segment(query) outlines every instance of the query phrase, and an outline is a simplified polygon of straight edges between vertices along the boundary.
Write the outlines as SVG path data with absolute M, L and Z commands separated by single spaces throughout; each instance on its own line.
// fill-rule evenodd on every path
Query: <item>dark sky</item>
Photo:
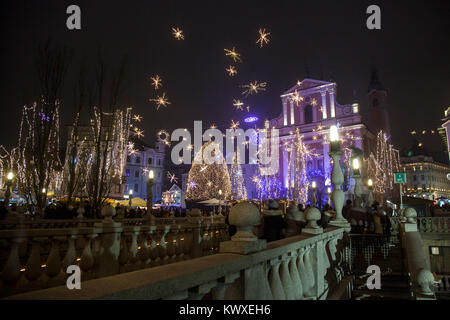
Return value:
M 268 91 L 244 99 L 252 108 L 252 113 L 263 119 L 277 117 L 281 111 L 280 94 L 305 76 L 308 67 L 311 77 L 328 80 L 331 71 L 338 86 L 338 103 L 352 103 L 354 89 L 363 109 L 366 105 L 366 96 L 371 66 L 377 66 L 382 84 L 388 89 L 393 143 L 400 147 L 408 146 L 411 141 L 408 131 L 437 128 L 444 110 L 450 103 L 450 0 L 408 1 L 299 1 L 211 1 L 130 0 L 126 1 L 74 1 L 48 0 L 42 1 L 2 0 L 0 13 L 2 39 L 0 104 L 2 112 L 0 130 L 1 144 L 15 145 L 22 105 L 35 99 L 35 68 L 33 62 L 37 47 L 49 37 L 72 48 L 75 56 L 68 75 L 62 109 L 63 125 L 70 123 L 73 113 L 71 86 L 82 55 L 92 60 L 100 48 L 111 64 L 117 66 L 124 55 L 128 58 L 127 91 L 122 100 L 145 118 L 141 126 L 148 142 L 153 142 L 157 130 L 191 127 L 194 120 L 203 120 L 206 127 L 211 124 L 228 125 L 231 119 L 240 120 L 246 113 L 233 110 L 232 103 L 233 98 L 242 98 L 239 86 L 254 80 L 267 81 Z M 156 96 L 148 78 L 157 73 L 163 78 L 163 88 L 172 104 L 158 111 L 147 99 Z M 82 13 L 82 31 L 69 31 L 66 27 L 66 7 L 71 4 L 80 5 Z M 371 31 L 366 28 L 366 9 L 371 3 L 381 6 L 382 30 Z M 224 48 L 234 47 L 242 54 L 243 63 L 237 65 L 239 74 L 233 78 L 228 77 L 224 69 L 231 61 L 224 53 Z M 261 49 L 255 43 L 260 26 L 271 32 L 269 45 Z M 173 26 L 183 28 L 185 35 L 185 41 L 176 41 L 170 32 Z

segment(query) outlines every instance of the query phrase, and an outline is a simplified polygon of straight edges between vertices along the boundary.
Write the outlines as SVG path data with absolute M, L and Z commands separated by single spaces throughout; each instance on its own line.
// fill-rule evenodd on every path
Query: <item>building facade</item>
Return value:
M 415 197 L 419 197 L 431 200 L 435 200 L 439 198 L 443 198 L 450 199 L 450 180 L 447 179 L 447 173 L 450 172 L 450 166 L 434 161 L 432 157 L 424 155 L 416 155 L 409 157 L 402 157 L 401 159 L 403 171 L 406 172 L 406 180 L 407 188 L 404 192 L 408 195 Z
M 134 143 L 134 152 L 127 154 L 125 174 L 126 180 L 124 188 L 124 192 L 123 196 L 129 196 L 131 189 L 132 191 L 132 197 L 138 197 L 146 200 L 148 192 L 147 187 L 149 171 L 153 169 L 154 177 L 154 181 L 152 190 L 153 194 L 153 203 L 162 200 L 162 188 L 164 180 L 164 171 L 165 147 L 164 143 L 157 142 L 155 148 L 152 148 L 140 140 L 135 138 L 131 141 Z
M 375 134 L 370 131 L 363 122 L 358 103 L 340 105 L 336 100 L 337 92 L 337 83 L 311 79 L 305 79 L 281 95 L 282 108 L 280 116 L 269 121 L 269 127 L 279 129 L 279 167 L 277 178 L 281 192 L 277 195 L 268 194 L 268 197 L 289 197 L 290 188 L 295 188 L 293 168 L 291 164 L 294 160 L 294 152 L 290 151 L 297 131 L 301 135 L 304 145 L 308 148 L 310 155 L 306 164 L 308 179 L 316 181 L 318 191 L 327 194 L 327 187 L 330 183 L 331 161 L 328 154 L 330 150 L 329 137 L 329 130 L 332 125 L 338 125 L 341 141 L 341 149 L 344 153 L 341 159 L 341 165 L 346 172 L 350 172 L 350 159 L 352 155 L 351 147 L 362 151 L 362 156 L 367 157 L 375 150 Z M 260 191 L 258 186 L 250 184 L 250 189 L 247 183 L 247 194 L 252 198 Z M 245 180 L 249 181 L 249 174 L 255 174 L 250 165 L 246 165 Z M 348 180 L 348 189 L 352 184 L 352 178 Z M 371 90 L 369 98 L 374 96 L 375 91 Z M 365 176 L 365 168 L 362 166 L 362 175 Z

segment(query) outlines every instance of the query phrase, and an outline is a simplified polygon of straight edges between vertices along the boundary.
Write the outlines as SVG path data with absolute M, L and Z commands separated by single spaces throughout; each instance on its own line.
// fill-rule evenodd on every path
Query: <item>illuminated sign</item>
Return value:
M 258 117 L 254 116 L 248 116 L 250 117 L 246 117 L 244 120 L 244 122 L 248 123 L 252 123 L 257 121 L 258 119 Z

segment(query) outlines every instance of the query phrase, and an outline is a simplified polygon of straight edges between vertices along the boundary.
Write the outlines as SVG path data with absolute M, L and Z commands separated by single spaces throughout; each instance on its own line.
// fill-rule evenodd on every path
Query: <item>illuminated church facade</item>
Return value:
M 367 121 L 363 121 L 359 103 L 341 104 L 337 102 L 337 83 L 335 82 L 312 79 L 305 79 L 288 90 L 281 95 L 281 112 L 279 116 L 269 121 L 269 127 L 279 129 L 279 168 L 276 180 L 278 184 L 277 189 L 283 191 L 273 194 L 269 191 L 261 198 L 290 198 L 290 190 L 296 187 L 294 183 L 294 170 L 293 166 L 295 154 L 291 152 L 296 132 L 300 134 L 303 143 L 309 151 L 310 155 L 306 161 L 306 174 L 309 182 L 316 181 L 319 198 L 326 203 L 328 186 L 331 186 L 330 175 L 332 167 L 328 153 L 330 149 L 329 138 L 329 130 L 332 125 L 338 125 L 342 151 L 341 164 L 345 178 L 344 189 L 352 193 L 354 182 L 352 178 L 351 157 L 358 153 L 360 157 L 367 158 L 371 153 L 375 153 L 376 145 L 376 135 L 379 130 L 390 133 L 389 120 L 387 116 L 387 94 L 381 85 L 375 70 L 373 70 L 368 92 Z M 254 198 L 261 197 L 259 190 L 247 182 L 247 193 Z M 366 168 L 362 162 L 361 174 L 363 181 L 367 180 Z

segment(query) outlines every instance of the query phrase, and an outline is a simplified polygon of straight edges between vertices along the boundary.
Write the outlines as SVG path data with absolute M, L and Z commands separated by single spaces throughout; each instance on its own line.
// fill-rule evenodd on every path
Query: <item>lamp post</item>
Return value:
M 359 159 L 354 157 L 352 165 L 353 167 L 353 176 L 355 180 L 354 195 L 354 200 L 356 200 L 356 198 L 361 198 L 362 191 L 361 182 L 360 166 Z
M 371 206 L 372 206 L 373 202 L 374 202 L 373 187 L 373 183 L 372 179 L 368 179 L 368 184 L 367 182 L 369 194 L 368 195 L 368 205 Z
M 131 188 L 129 191 L 129 205 L 130 209 L 132 205 L 132 199 L 133 191 Z
M 346 228 L 346 230 L 350 231 L 350 225 L 348 221 L 343 217 L 342 212 L 345 196 L 341 186 L 344 181 L 344 177 L 339 162 L 342 155 L 343 154 L 340 148 L 338 129 L 337 126 L 334 125 L 330 127 L 330 150 L 329 155 L 333 160 L 333 165 L 331 177 L 331 181 L 334 186 L 334 189 L 332 193 L 332 199 L 336 214 L 332 221 L 330 221 L 330 225 L 338 226 Z
M 9 172 L 7 175 L 6 189 L 5 194 L 5 205 L 7 209 L 9 205 L 9 200 L 11 193 L 10 189 L 11 187 L 12 181 L 14 177 L 14 176 L 13 172 Z
M 222 212 L 221 204 L 222 190 L 220 189 L 218 193 L 219 193 L 219 203 L 218 214 L 219 216 L 223 216 L 221 212 Z
M 315 207 L 317 206 L 317 202 L 316 191 L 317 186 L 315 181 L 312 181 L 312 189 L 313 195 L 312 200 L 314 208 Z
M 147 186 L 147 213 L 151 213 L 152 207 L 152 202 L 153 194 L 152 189 L 154 181 L 154 174 L 153 170 L 150 170 L 149 172 Z

